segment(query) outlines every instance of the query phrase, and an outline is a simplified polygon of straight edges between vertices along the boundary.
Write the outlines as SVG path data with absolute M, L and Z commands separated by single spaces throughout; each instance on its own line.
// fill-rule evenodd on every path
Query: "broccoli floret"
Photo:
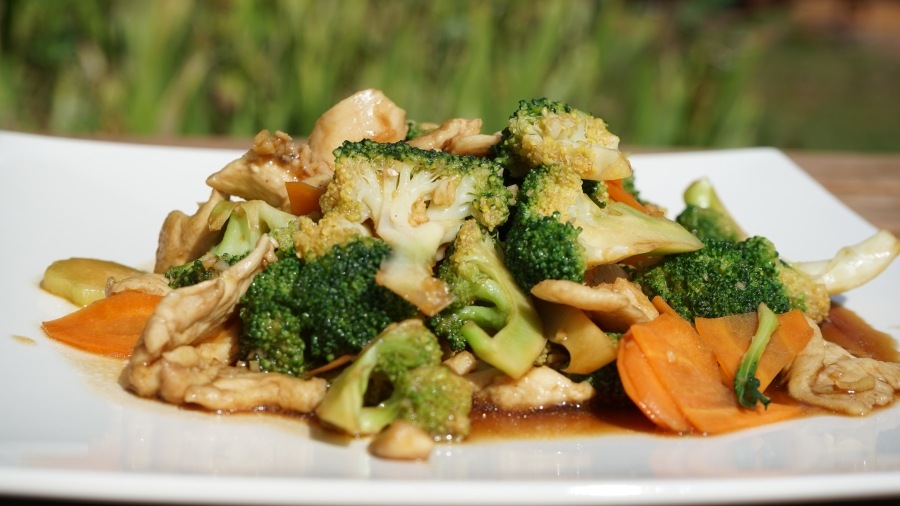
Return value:
M 211 248 L 210 252 L 218 256 L 229 255 L 233 257 L 243 256 L 252 251 L 261 237 L 265 234 L 278 229 L 292 227 L 291 222 L 295 220 L 296 216 L 280 210 L 261 200 L 249 201 L 227 201 L 218 203 L 213 209 L 209 217 L 210 230 L 216 230 L 225 225 L 224 235 L 220 243 Z
M 419 149 L 404 143 L 378 143 L 367 139 L 359 142 L 346 142 L 335 150 L 335 176 L 320 201 L 325 214 L 339 214 L 350 221 L 370 225 L 376 236 L 392 246 L 391 253 L 382 264 L 377 277 L 378 282 L 415 304 L 425 314 L 433 316 L 453 300 L 445 283 L 434 276 L 433 268 L 440 255 L 442 247 L 452 242 L 464 220 L 472 216 L 490 231 L 501 225 L 508 219 L 512 194 L 503 183 L 501 168 L 490 160 L 467 156 L 456 156 L 434 150 Z
M 611 201 L 601 208 L 592 196 L 585 193 L 581 178 L 575 172 L 560 166 L 540 166 L 530 171 L 522 183 L 516 212 L 505 239 L 506 264 L 520 285 L 527 290 L 544 279 L 558 279 L 582 282 L 586 269 L 599 265 L 610 264 L 638 254 L 668 254 L 697 250 L 703 244 L 689 232 L 672 220 L 640 212 L 622 203 Z
M 240 301 L 239 316 L 242 322 L 242 329 L 239 338 L 239 358 L 255 364 L 260 371 L 281 373 L 298 376 L 324 362 L 324 360 L 315 361 L 310 356 L 305 335 L 306 322 L 302 311 L 295 303 L 294 297 L 296 282 L 302 267 L 302 261 L 295 256 L 289 256 L 270 264 L 256 275 Z
M 438 340 L 419 319 L 410 319 L 388 327 L 363 350 L 332 382 L 326 395 L 316 410 L 317 418 L 326 425 L 353 435 L 369 435 L 378 433 L 395 420 L 403 419 L 423 429 L 436 440 L 452 441 L 466 437 L 470 428 L 469 413 L 471 408 L 473 388 L 469 382 L 441 364 L 441 349 Z M 385 398 L 372 400 L 367 394 L 374 380 L 380 376 L 389 382 L 392 388 Z
M 759 391 L 760 380 L 756 377 L 756 373 L 760 359 L 773 333 L 777 330 L 779 323 L 777 316 L 765 303 L 761 303 L 757 308 L 758 320 L 757 330 L 751 339 L 750 344 L 738 365 L 734 379 L 734 390 L 740 405 L 747 408 L 753 408 L 760 402 L 767 407 L 771 400 Z
M 258 363 L 260 370 L 299 375 L 342 356 L 356 354 L 388 324 L 416 315 L 416 308 L 403 299 L 375 282 L 375 275 L 380 265 L 390 252 L 390 247 L 382 241 L 366 235 L 355 226 L 337 218 L 324 218 L 318 224 L 302 216 L 298 221 L 297 250 L 303 257 L 287 256 L 271 264 L 256 276 L 246 294 L 242 297 L 240 313 L 244 326 L 240 341 L 241 355 L 244 359 Z
M 495 147 L 495 159 L 506 167 L 513 177 L 520 178 L 539 165 L 566 165 L 578 173 L 582 179 L 599 180 L 621 179 L 631 175 L 631 166 L 624 154 L 618 149 L 619 138 L 610 132 L 603 120 L 561 102 L 541 98 L 528 101 L 520 101 L 518 109 L 511 115 L 506 126 L 501 133 L 501 140 Z
M 737 243 L 719 240 L 709 240 L 701 250 L 665 256 L 659 263 L 635 272 L 633 279 L 649 297 L 660 295 L 678 314 L 692 322 L 696 317 L 712 318 L 755 311 L 762 302 L 775 312 L 782 313 L 798 307 L 816 321 L 822 321 L 830 306 L 830 300 L 822 285 L 792 268 L 781 259 L 773 244 L 766 238 L 755 235 Z
M 171 288 L 175 289 L 196 284 L 200 282 L 218 277 L 224 270 L 241 260 L 245 255 L 237 256 L 233 256 L 226 254 L 219 256 L 209 251 L 199 258 L 181 265 L 172 266 L 163 274 L 168 280 L 168 284 Z
M 453 350 L 462 350 L 467 344 L 479 358 L 514 378 L 520 377 L 529 370 L 543 350 L 546 340 L 543 334 L 540 318 L 528 295 L 523 292 L 505 266 L 492 236 L 471 218 L 463 224 L 450 250 L 449 255 L 438 267 L 438 276 L 449 285 L 454 300 L 448 307 L 428 320 L 428 324 L 437 335 L 445 339 Z
M 277 240 L 276 256 L 282 257 L 293 253 L 293 233 L 296 229 L 295 216 L 275 208 L 261 200 L 231 202 L 221 202 L 214 207 L 209 217 L 210 230 L 220 230 L 224 227 L 222 240 L 199 258 L 181 265 L 170 267 L 164 275 L 169 281 L 169 286 L 173 288 L 188 286 L 217 277 L 223 271 L 249 254 L 263 235 L 268 234 Z
M 702 178 L 691 183 L 685 191 L 683 196 L 686 208 L 676 217 L 676 221 L 690 231 L 702 241 L 711 239 L 735 242 L 745 239 L 746 235 L 719 197 L 712 184 L 708 178 Z

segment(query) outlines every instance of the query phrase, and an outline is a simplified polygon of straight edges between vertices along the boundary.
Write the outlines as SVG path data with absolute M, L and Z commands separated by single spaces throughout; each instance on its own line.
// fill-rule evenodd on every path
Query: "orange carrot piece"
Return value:
M 155 310 L 162 296 L 126 291 L 96 301 L 59 319 L 43 322 L 42 327 L 48 337 L 78 349 L 96 354 L 120 358 L 129 357 L 148 320 Z
M 645 410 L 648 417 L 660 426 L 679 432 L 693 431 L 710 434 L 731 431 L 795 417 L 802 413 L 799 407 L 770 403 L 767 409 L 747 410 L 739 407 L 732 386 L 725 384 L 713 351 L 705 344 L 691 324 L 683 318 L 665 312 L 650 322 L 633 325 L 620 341 L 622 363 L 618 365 L 623 384 L 631 384 L 626 391 L 640 409 L 646 404 L 637 392 L 650 392 L 655 407 L 667 409 L 664 416 Z M 688 420 L 689 430 L 679 423 L 671 424 L 665 420 L 684 420 Z M 643 361 L 628 355 L 632 353 L 643 355 Z M 666 394 L 669 400 L 659 401 Z
M 723 379 L 726 384 L 732 384 L 739 364 L 747 350 L 758 325 L 758 318 L 756 312 L 717 318 L 697 318 L 694 324 L 701 338 L 713 351 L 721 368 Z M 813 332 L 801 310 L 797 309 L 778 315 L 779 327 L 772 335 L 757 367 L 756 376 L 760 381 L 759 391 L 764 391 L 777 375 L 807 344 Z
M 644 213 L 650 214 L 650 211 L 642 204 L 629 192 L 624 188 L 622 180 L 605 180 L 610 199 L 625 204 L 635 209 Z
M 320 211 L 319 199 L 324 192 L 324 190 L 313 186 L 301 181 L 285 182 L 291 208 L 291 213 L 298 216 L 311 214 Z
M 678 432 L 687 432 L 691 430 L 691 425 L 675 402 L 670 393 L 657 378 L 637 344 L 626 334 L 618 345 L 616 364 L 623 387 L 626 393 L 649 419 L 657 425 L 666 429 Z
M 663 299 L 658 294 L 650 300 L 654 307 L 661 314 L 669 314 L 669 315 L 677 318 L 681 318 L 679 314 Z

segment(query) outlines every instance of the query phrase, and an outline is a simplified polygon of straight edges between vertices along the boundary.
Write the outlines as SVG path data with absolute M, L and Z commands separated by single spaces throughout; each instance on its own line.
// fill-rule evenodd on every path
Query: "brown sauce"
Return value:
M 663 434 L 649 419 L 634 406 L 603 406 L 596 403 L 578 407 L 571 406 L 521 412 L 512 412 L 500 411 L 487 406 L 474 406 L 471 414 L 472 430 L 466 441 L 500 439 L 550 439 L 622 434 L 632 432 Z
M 895 362 L 900 362 L 900 355 L 897 350 L 897 342 L 889 335 L 873 328 L 851 310 L 839 305 L 832 305 L 829 315 L 824 322 L 820 325 L 824 339 L 841 346 L 855 356 L 871 358 L 882 361 Z

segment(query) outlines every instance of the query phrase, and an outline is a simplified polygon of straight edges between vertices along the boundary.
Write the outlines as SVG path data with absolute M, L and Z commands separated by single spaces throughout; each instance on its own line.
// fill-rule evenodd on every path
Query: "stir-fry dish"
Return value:
M 259 132 L 247 153 L 208 176 L 209 193 L 193 214 L 173 210 L 162 222 L 153 272 L 145 272 L 107 260 L 67 259 L 48 266 L 41 286 L 83 307 L 42 327 L 50 337 L 83 350 L 123 358 L 122 386 L 137 396 L 222 413 L 258 411 L 298 414 L 334 432 L 369 439 L 370 452 L 384 458 L 427 459 L 436 444 L 461 442 L 470 434 L 474 410 L 525 412 L 559 408 L 592 409 L 632 404 L 663 432 L 686 435 L 722 433 L 803 416 L 809 407 L 859 417 L 891 403 L 900 386 L 900 363 L 855 355 L 823 336 L 821 325 L 830 318 L 833 296 L 871 281 L 900 254 L 900 241 L 886 230 L 841 250 L 828 260 L 799 261 L 782 258 L 772 240 L 744 232 L 706 177 L 684 190 L 684 208 L 675 215 L 642 197 L 630 161 L 602 119 L 550 98 L 522 100 L 500 133 L 483 133 L 481 119 L 450 119 L 442 123 L 417 123 L 380 91 L 371 89 L 352 95 L 325 112 L 302 142 L 282 132 Z M 773 385 L 788 395 L 772 396 Z

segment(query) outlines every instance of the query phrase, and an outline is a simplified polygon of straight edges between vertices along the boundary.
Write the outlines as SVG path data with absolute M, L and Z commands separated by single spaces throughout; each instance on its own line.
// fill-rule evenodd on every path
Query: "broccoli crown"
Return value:
M 366 347 L 355 360 L 334 379 L 325 397 L 316 410 L 317 418 L 326 424 L 354 435 L 376 434 L 396 419 L 405 419 L 426 431 L 436 439 L 455 440 L 465 436 L 470 428 L 468 418 L 473 390 L 467 381 L 440 364 L 441 350 L 437 338 L 425 326 L 421 320 L 409 319 L 389 326 Z M 373 401 L 367 394 L 376 376 L 384 378 L 392 385 L 388 398 Z
M 797 296 L 792 299 L 782 277 L 783 264 L 773 244 L 766 238 L 755 236 L 737 243 L 710 239 L 702 249 L 692 252 L 667 256 L 655 265 L 635 273 L 634 280 L 649 297 L 660 296 L 679 314 L 690 321 L 697 317 L 711 318 L 755 311 L 761 302 L 777 313 L 782 313 L 799 306 L 804 309 L 801 297 Z
M 379 223 L 380 205 L 407 205 L 403 217 L 416 224 L 448 221 L 456 227 L 468 216 L 473 216 L 491 230 L 507 221 L 512 195 L 503 183 L 501 166 L 486 158 L 454 155 L 440 151 L 416 148 L 404 142 L 381 143 L 365 139 L 357 142 L 346 141 L 335 150 L 335 175 L 322 200 L 323 211 L 339 210 L 354 221 L 374 220 L 377 234 L 383 223 Z M 401 191 L 400 200 L 395 201 L 390 193 Z
M 417 426 L 437 440 L 450 441 L 457 441 L 468 435 L 471 429 L 470 413 L 472 404 L 473 387 L 470 382 L 443 365 L 436 364 L 420 366 L 410 370 L 394 382 L 394 392 L 388 402 L 397 404 L 399 417 Z
M 577 240 L 581 230 L 570 223 L 560 220 L 558 213 L 550 216 L 543 216 L 519 209 L 506 235 L 504 247 L 506 265 L 521 288 L 528 291 L 536 284 L 547 279 L 556 279 L 582 282 L 587 268 L 586 256 L 583 245 Z
M 240 301 L 239 316 L 242 321 L 242 331 L 239 340 L 239 356 L 244 359 L 257 362 L 259 370 L 301 375 L 314 367 L 307 354 L 308 347 L 304 335 L 305 324 L 302 313 L 295 303 L 294 297 L 296 282 L 302 268 L 302 262 L 295 255 L 273 262 L 256 275 Z
M 529 297 L 518 285 L 505 265 L 493 237 L 473 220 L 468 220 L 461 228 L 448 256 L 438 269 L 438 274 L 450 287 L 455 300 L 449 306 L 428 320 L 429 326 L 456 351 L 468 345 L 478 357 L 513 377 L 519 377 L 532 366 L 546 344 L 538 314 Z
M 391 322 L 399 321 L 416 314 L 416 309 L 402 298 L 375 282 L 375 274 L 384 258 L 390 253 L 390 247 L 382 241 L 368 237 L 363 237 L 343 245 L 334 247 L 330 252 L 306 262 L 296 282 L 294 295 L 296 304 L 301 308 L 307 320 L 306 337 L 310 344 L 310 353 L 313 358 L 329 361 L 341 355 L 357 352 Z
M 375 272 L 391 250 L 383 241 L 370 237 L 361 236 L 342 244 L 337 244 L 321 255 L 310 258 L 285 257 L 270 265 L 256 276 L 241 301 L 240 315 L 244 322 L 244 331 L 241 338 L 242 357 L 259 362 L 260 370 L 281 372 L 297 375 L 344 355 L 357 353 L 388 324 L 415 315 L 416 309 L 400 297 L 375 282 Z
M 181 265 L 172 266 L 163 274 L 169 281 L 169 286 L 174 289 L 193 285 L 203 281 L 216 278 L 219 274 L 230 266 L 235 264 L 246 256 L 246 254 L 237 256 L 225 254 L 219 256 L 209 252 L 199 258 Z
M 452 242 L 464 220 L 471 216 L 491 231 L 505 222 L 509 215 L 509 204 L 513 196 L 503 183 L 500 167 L 488 159 L 453 155 L 434 150 L 423 150 L 404 143 L 379 143 L 367 139 L 359 142 L 346 142 L 335 150 L 335 170 L 333 179 L 321 200 L 323 213 L 339 215 L 350 222 L 370 224 L 374 234 L 392 247 L 391 255 L 382 263 L 378 276 L 378 282 L 410 301 L 427 315 L 435 314 L 452 301 L 447 286 L 434 276 L 433 268 L 439 256 L 441 247 Z
M 518 109 L 511 115 L 506 126 L 501 133 L 501 141 L 494 147 L 495 159 L 506 167 L 514 177 L 523 177 L 531 169 L 543 164 L 565 164 L 574 170 L 584 179 L 599 180 L 620 179 L 631 175 L 631 166 L 627 159 L 618 149 L 619 138 L 610 132 L 603 120 L 561 102 L 541 98 L 528 101 L 520 101 Z
M 249 201 L 226 201 L 218 203 L 211 212 L 209 218 L 210 230 L 217 230 L 225 227 L 222 241 L 209 251 L 219 256 L 228 255 L 233 257 L 246 255 L 254 248 L 261 237 L 265 234 L 280 228 L 290 229 L 292 221 L 296 219 L 294 215 L 280 210 L 261 200 Z M 284 238 L 280 233 L 278 237 Z M 284 241 L 287 246 L 289 241 Z
M 579 175 L 565 167 L 542 165 L 531 170 L 522 182 L 517 209 L 505 239 L 507 264 L 521 286 L 528 289 L 544 279 L 560 279 L 581 282 L 587 268 L 616 262 L 635 255 L 647 253 L 662 254 L 691 251 L 702 247 L 702 243 L 680 225 L 670 220 L 638 211 L 622 203 L 610 201 L 602 207 L 598 203 L 598 198 L 603 196 L 602 190 L 596 185 L 585 185 Z M 586 188 L 593 193 L 585 193 Z
M 683 226 L 702 241 L 713 240 L 722 240 L 732 242 L 736 242 L 745 238 L 744 232 L 719 198 L 708 178 L 701 178 L 688 186 L 684 193 L 685 209 L 676 217 L 676 221 Z

